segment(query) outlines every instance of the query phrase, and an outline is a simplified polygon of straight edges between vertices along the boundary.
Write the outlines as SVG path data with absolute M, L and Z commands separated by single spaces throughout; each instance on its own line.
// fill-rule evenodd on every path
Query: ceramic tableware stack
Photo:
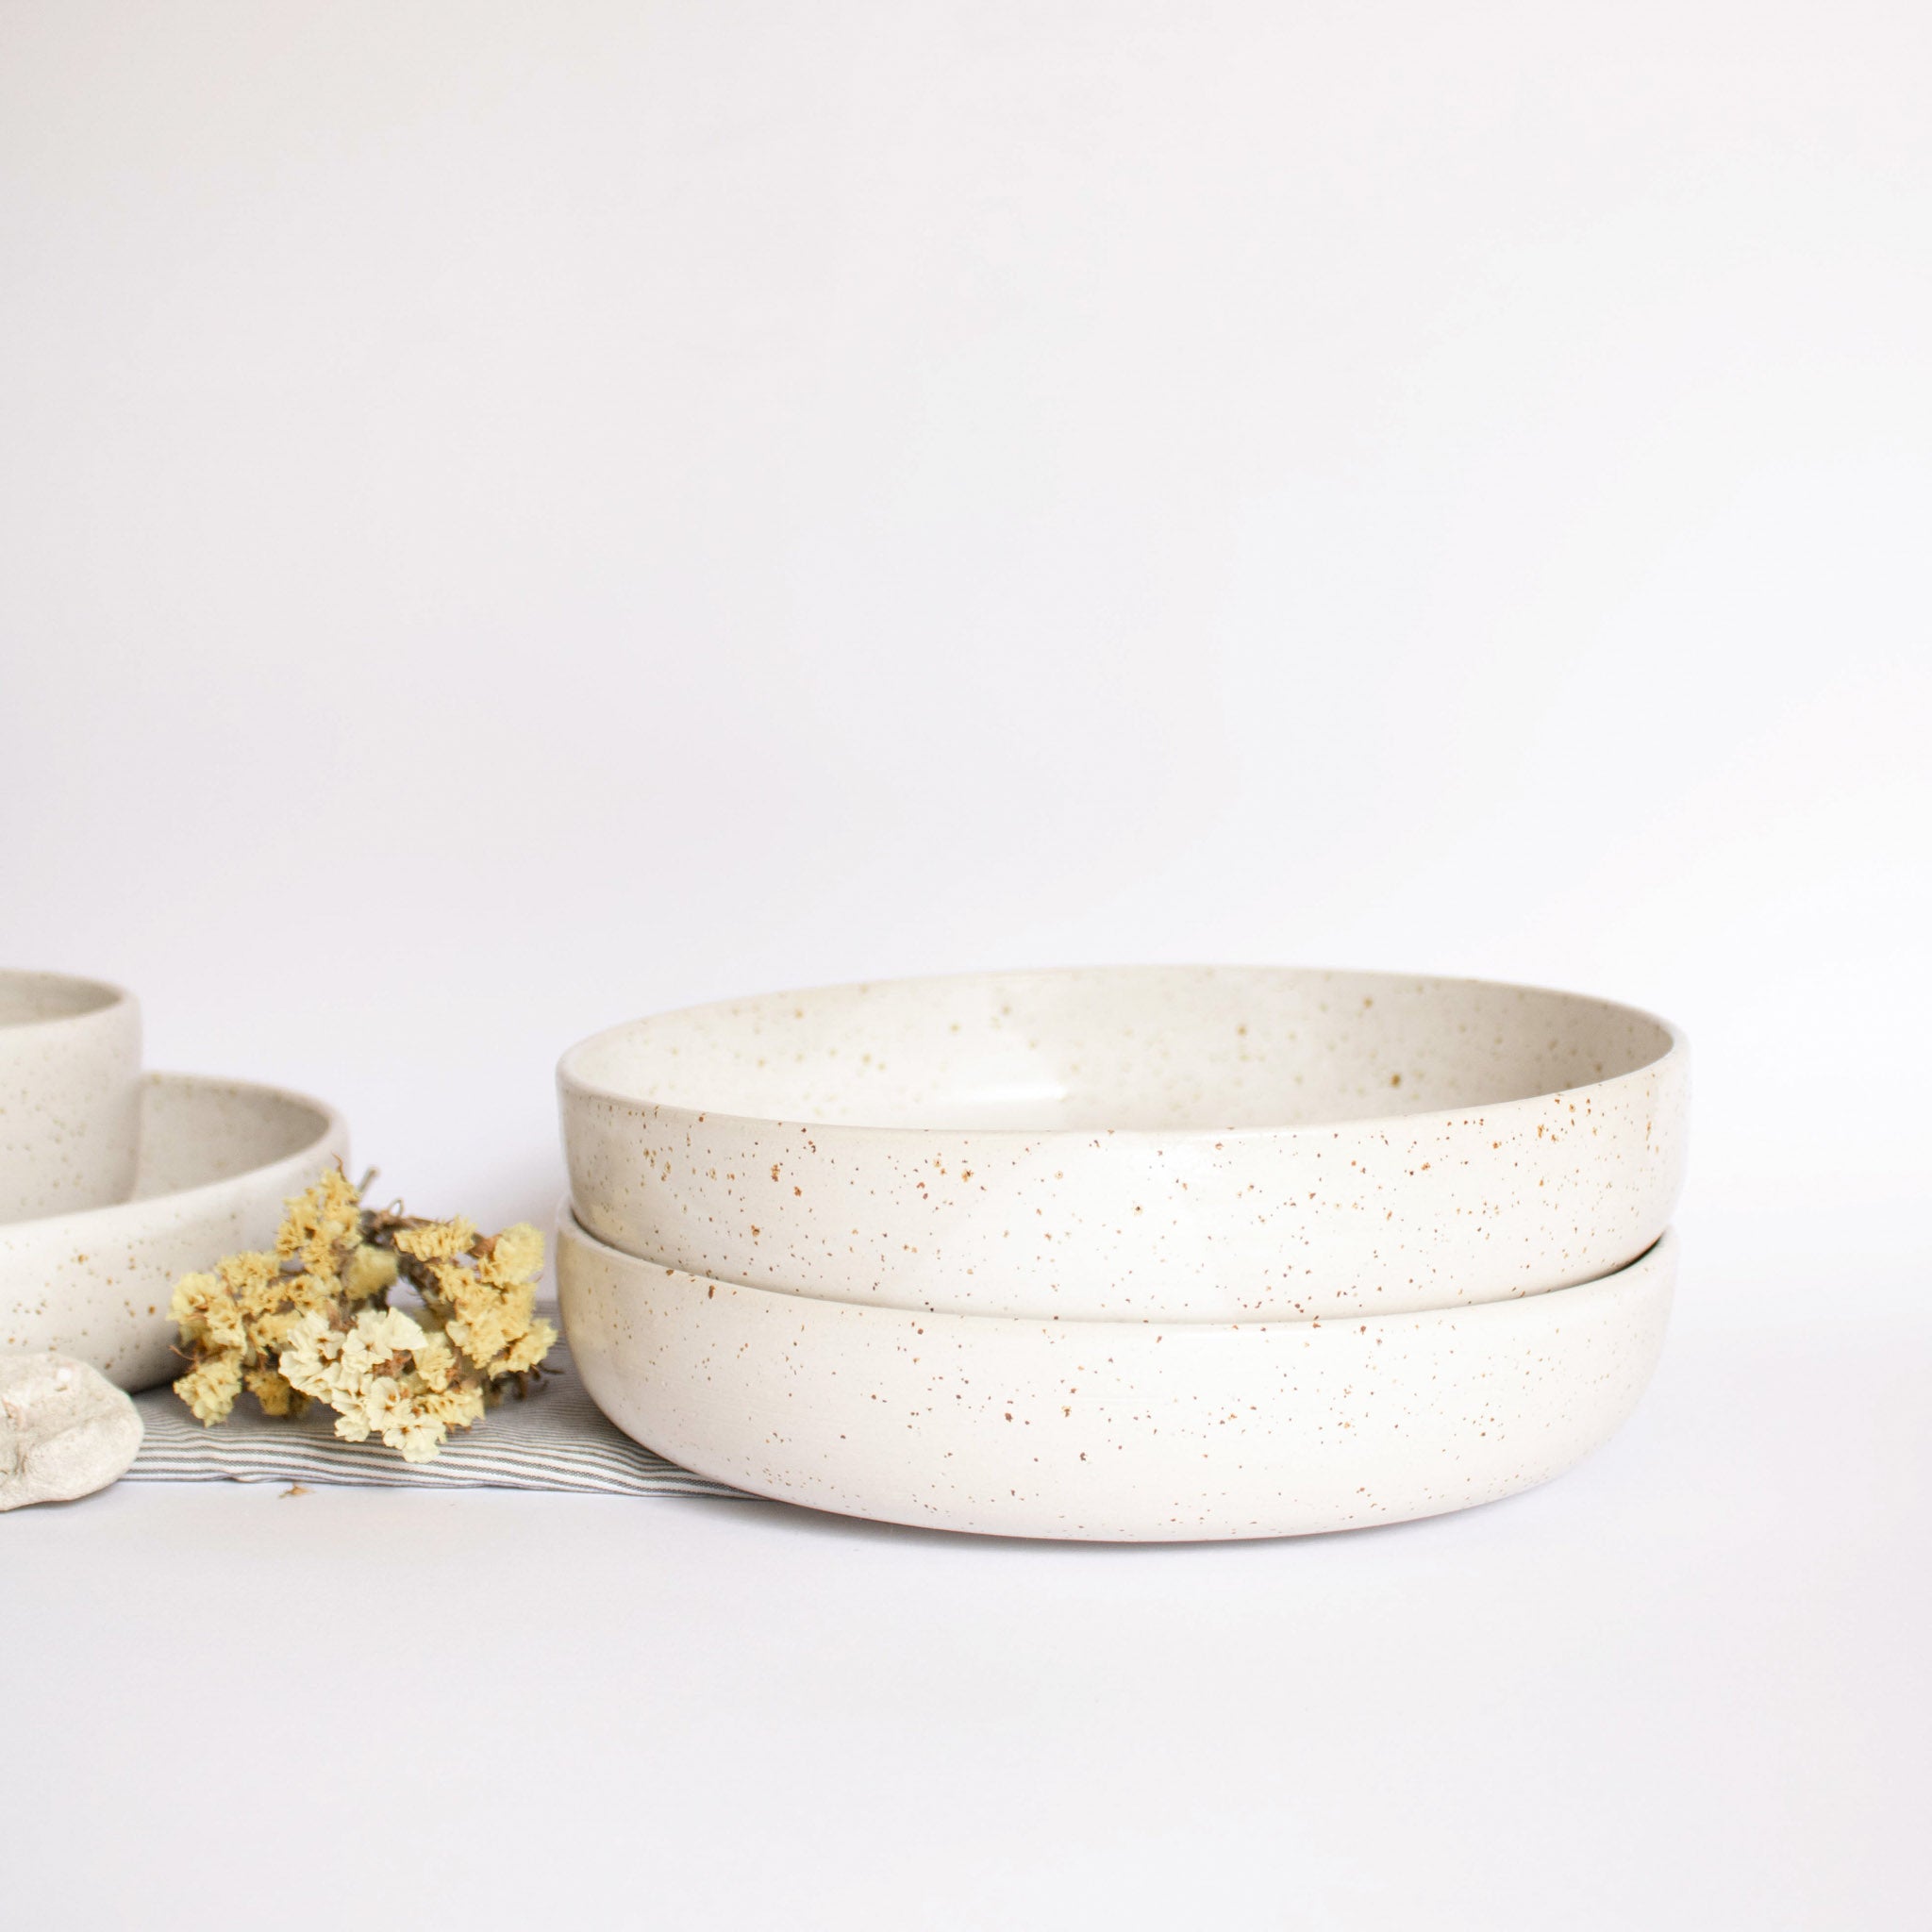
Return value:
M 1114 1540 L 1234 1538 L 1311 1532 L 1428 1515 L 1496 1498 L 1557 1474 L 1607 1438 L 1632 1410 L 1657 1360 L 1676 1268 L 1669 1220 L 1682 1181 L 1688 1082 L 1685 1044 L 1665 1022 L 1599 1000 L 1481 982 L 1280 969 L 1151 967 L 1036 973 L 865 985 L 740 1001 L 631 1022 L 574 1047 L 558 1070 L 570 1195 L 558 1217 L 558 1282 L 564 1320 L 588 1389 L 618 1425 L 675 1462 L 753 1491 L 864 1517 L 988 1533 Z
M 347 1153 L 346 1129 L 335 1111 L 299 1095 L 264 1086 L 142 1071 L 141 1022 L 136 1000 L 120 988 L 62 974 L 0 971 L 0 1351 L 53 1351 L 89 1362 L 124 1389 L 139 1390 L 177 1373 L 168 1305 L 175 1280 L 227 1253 L 271 1243 L 285 1198 L 309 1185 L 327 1162 Z

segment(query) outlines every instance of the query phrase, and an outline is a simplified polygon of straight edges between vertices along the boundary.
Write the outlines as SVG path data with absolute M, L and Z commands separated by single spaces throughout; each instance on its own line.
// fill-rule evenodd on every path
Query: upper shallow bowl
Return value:
M 1633 1265 L 1599 1281 L 1524 1300 L 1422 1314 L 1254 1324 L 1070 1323 L 918 1312 L 803 1297 L 704 1279 L 628 1257 L 585 1234 L 565 1207 L 558 1219 L 557 1266 L 562 1318 L 586 1388 L 611 1421 L 648 1447 L 694 1472 L 768 1496 L 877 1520 L 985 1533 L 1119 1541 L 1241 1538 L 1317 1532 L 1427 1516 L 1495 1499 L 1556 1476 L 1608 1437 L 1633 1409 L 1656 1365 L 1672 1300 L 1677 1246 L 1670 1234 Z
M 285 1199 L 308 1187 L 331 1161 L 347 1156 L 347 1128 L 332 1108 L 300 1095 L 269 1087 L 155 1074 L 142 1082 L 142 1161 L 134 1199 L 115 1206 L 0 1227 L 0 1349 L 54 1350 L 86 1360 L 125 1390 L 140 1390 L 179 1372 L 168 1309 L 174 1284 L 182 1274 L 208 1268 L 224 1254 L 272 1245 Z
M 0 1224 L 127 1200 L 136 1183 L 140 1128 L 141 1021 L 134 997 L 111 985 L 55 974 L 0 970 Z
M 577 1214 L 590 1231 L 625 1251 L 715 1279 L 903 1307 L 1071 1319 L 1266 1320 L 1469 1305 L 1586 1281 L 1628 1263 L 1663 1232 L 1681 1188 L 1689 1084 L 1684 1041 L 1661 1020 L 1595 999 L 1481 982 L 1272 968 L 1151 967 L 1032 973 L 851 986 L 721 1004 L 627 1024 L 579 1043 L 558 1067 L 564 1145 Z

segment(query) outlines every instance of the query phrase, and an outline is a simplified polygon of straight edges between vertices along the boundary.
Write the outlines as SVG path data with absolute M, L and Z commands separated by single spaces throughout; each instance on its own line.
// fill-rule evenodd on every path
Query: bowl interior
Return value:
M 7 970 L 0 972 L 0 1027 L 28 1025 L 77 1017 L 111 1007 L 124 997 L 119 990 L 109 985 L 62 974 Z
M 1090 969 L 879 983 L 765 996 L 655 1016 L 594 1037 L 565 1057 L 565 1078 L 627 1099 L 753 1118 L 886 1127 L 1047 1130 L 1214 1130 L 1309 1124 L 1496 1104 L 1580 1087 L 1638 1070 L 1666 1056 L 1674 1042 L 1668 1026 L 1641 1011 L 1574 995 L 1474 981 L 1274 968 L 1147 967 Z
M 329 1116 L 323 1108 L 297 1096 L 269 1089 L 164 1075 L 149 1075 L 142 1088 L 142 1139 L 135 1200 L 153 1198 L 236 1177 L 284 1159 L 316 1144 L 328 1129 Z

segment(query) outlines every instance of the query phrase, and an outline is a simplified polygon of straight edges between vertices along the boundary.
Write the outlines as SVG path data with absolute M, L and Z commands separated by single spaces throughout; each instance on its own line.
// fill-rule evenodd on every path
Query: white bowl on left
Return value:
M 141 1120 L 141 1019 L 134 996 L 109 984 L 56 974 L 0 970 L 0 1225 L 128 1200 L 136 1184 Z
M 0 1226 L 0 1350 L 57 1351 L 87 1361 L 125 1390 L 138 1390 L 167 1379 L 179 1370 L 168 1307 L 174 1284 L 182 1274 L 209 1267 L 222 1255 L 272 1244 L 284 1203 L 348 1150 L 347 1125 L 333 1108 L 295 1092 L 247 1083 L 156 1074 L 141 1083 L 141 1158 L 133 1197 L 119 1204 Z

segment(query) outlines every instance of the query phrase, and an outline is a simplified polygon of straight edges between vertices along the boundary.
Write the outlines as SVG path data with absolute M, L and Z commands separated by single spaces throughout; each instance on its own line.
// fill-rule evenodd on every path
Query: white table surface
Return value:
M 285 1925 L 1045 1926 L 1905 1926 L 1924 1911 L 1932 1324 L 1907 1274 L 1868 1280 L 1873 1312 L 1842 1320 L 1849 1284 L 1766 1284 L 1767 1321 L 1741 1327 L 1712 1249 L 1691 1247 L 1663 1368 L 1632 1424 L 1585 1466 L 1546 1489 L 1456 1518 L 1301 1541 L 1141 1548 L 1024 1544 L 870 1526 L 774 1505 L 490 1493 L 133 1486 L 0 1523 L 7 1923 L 21 1926 L 202 1926 L 232 1916 Z

